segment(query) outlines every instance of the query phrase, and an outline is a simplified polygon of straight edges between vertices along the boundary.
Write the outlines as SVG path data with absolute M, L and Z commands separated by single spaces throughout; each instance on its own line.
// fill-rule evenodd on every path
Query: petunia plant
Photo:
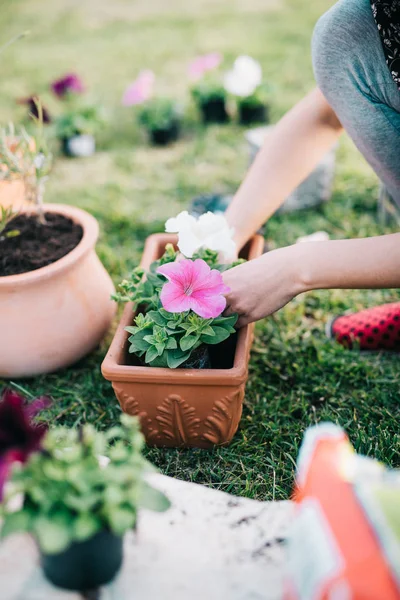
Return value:
M 42 553 L 48 555 L 61 553 L 76 542 L 86 541 L 103 531 L 111 532 L 118 537 L 136 526 L 138 510 L 142 507 L 157 511 L 165 511 L 170 504 L 166 497 L 147 483 L 144 475 L 153 468 L 144 458 L 141 453 L 144 442 L 137 419 L 126 415 L 121 415 L 121 424 L 103 432 L 96 431 L 92 425 L 86 425 L 81 429 L 53 428 L 43 438 L 40 451 L 33 452 L 24 466 L 14 466 L 9 486 L 5 494 L 1 509 L 3 520 L 1 535 L 5 537 L 15 532 L 27 532 L 34 536 Z M 18 507 L 16 500 L 23 497 Z
M 209 213 L 206 223 L 211 224 L 211 237 L 207 235 L 206 226 L 202 231 L 203 237 L 199 234 L 195 243 L 186 248 L 184 244 L 178 244 L 179 251 L 168 245 L 163 256 L 152 264 L 147 272 L 139 267 L 132 272 L 131 276 L 120 284 L 118 293 L 113 298 L 118 301 L 131 302 L 137 313 L 132 326 L 126 328 L 129 334 L 129 351 L 137 356 L 142 363 L 157 367 L 175 368 L 180 367 L 210 367 L 208 346 L 220 344 L 234 334 L 237 315 L 223 316 L 226 305 L 225 295 L 229 292 L 229 288 L 223 284 L 222 272 L 243 261 L 221 263 L 219 256 L 221 249 L 210 249 L 207 244 L 222 223 L 227 227 L 224 217 L 218 217 Z M 199 221 L 182 212 L 177 218 L 168 220 L 166 225 L 167 229 L 177 229 L 182 233 L 185 223 L 191 226 Z M 181 253 L 185 254 L 184 250 L 190 251 L 190 258 L 185 258 Z M 230 239 L 229 249 L 232 261 L 233 253 Z
M 263 81 L 263 77 L 261 65 L 250 56 L 239 56 L 235 61 L 233 67 L 225 74 L 224 83 L 226 91 L 230 94 L 235 97 L 238 107 L 240 120 L 242 124 L 248 124 L 259 121 L 265 121 L 267 118 L 267 105 L 271 91 L 271 87 Z

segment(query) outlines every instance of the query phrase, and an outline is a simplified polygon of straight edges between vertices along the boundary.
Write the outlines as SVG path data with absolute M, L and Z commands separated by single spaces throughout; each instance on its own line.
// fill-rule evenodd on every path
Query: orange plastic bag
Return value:
M 400 476 L 399 472 L 389 470 L 376 461 L 356 455 L 345 433 L 337 426 L 330 424 L 322 424 L 307 430 L 299 455 L 295 496 L 297 505 L 296 514 L 288 542 L 288 570 L 286 600 L 400 600 Z

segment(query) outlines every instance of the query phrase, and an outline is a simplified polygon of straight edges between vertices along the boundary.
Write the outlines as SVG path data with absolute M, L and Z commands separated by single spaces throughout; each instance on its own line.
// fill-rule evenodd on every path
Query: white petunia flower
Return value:
M 183 255 L 188 258 L 192 258 L 193 254 L 203 247 L 218 252 L 221 260 L 234 260 L 236 255 L 236 247 L 233 237 L 233 229 L 229 228 L 226 218 L 222 215 L 218 215 L 211 212 L 202 215 L 197 219 L 184 211 L 175 218 L 169 219 L 166 223 L 166 231 L 172 233 L 178 233 L 178 248 Z
M 183 229 L 192 227 L 196 223 L 196 219 L 191 215 L 189 215 L 188 211 L 183 211 L 175 217 L 168 219 L 165 224 L 165 231 L 168 233 L 179 233 Z
M 233 95 L 241 97 L 247 97 L 253 94 L 256 89 L 262 82 L 262 70 L 260 64 L 252 58 L 248 56 L 239 56 L 234 63 L 233 69 L 227 72 L 224 79 L 224 85 L 226 90 Z

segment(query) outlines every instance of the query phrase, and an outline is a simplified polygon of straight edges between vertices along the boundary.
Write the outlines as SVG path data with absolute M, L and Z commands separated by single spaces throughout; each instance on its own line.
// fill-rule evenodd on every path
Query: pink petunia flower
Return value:
M 43 424 L 34 425 L 31 420 L 42 410 L 48 407 L 51 403 L 50 398 L 43 396 L 36 399 L 27 405 L 23 397 L 7 388 L 0 397 L 0 502 L 2 499 L 3 488 L 7 479 L 11 467 L 14 462 L 26 462 L 32 452 L 37 451 L 40 447 L 41 441 L 48 428 Z
M 170 281 L 162 287 L 160 298 L 164 309 L 172 313 L 179 313 L 189 310 L 206 319 L 220 317 L 226 306 L 226 298 L 222 295 L 227 293 L 231 290 L 224 285 L 221 273 L 216 270 L 211 270 L 205 261 L 201 259 L 192 260 L 186 259 L 177 262 L 170 263 L 160 266 L 156 272 L 163 275 Z
M 222 61 L 222 57 L 220 53 L 211 53 L 205 55 L 199 56 L 190 63 L 188 71 L 190 79 L 194 81 L 201 79 L 208 71 L 214 70 L 220 65 Z
M 51 88 L 53 92 L 57 97 L 61 99 L 65 98 L 68 94 L 73 93 L 81 93 L 85 91 L 85 88 L 82 81 L 78 75 L 72 73 L 66 75 L 59 79 L 55 81 L 51 84 Z
M 141 104 L 147 100 L 153 95 L 153 91 L 155 79 L 154 73 L 150 70 L 143 70 L 133 83 L 129 85 L 124 94 L 122 100 L 122 104 L 125 106 L 129 106 Z

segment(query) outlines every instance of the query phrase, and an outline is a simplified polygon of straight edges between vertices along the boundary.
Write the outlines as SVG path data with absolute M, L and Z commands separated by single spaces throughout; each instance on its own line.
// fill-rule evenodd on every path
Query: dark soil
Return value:
M 78 245 L 83 236 L 83 230 L 81 226 L 65 216 L 54 213 L 45 213 L 46 224 L 40 223 L 37 216 L 20 214 L 10 222 L 0 236 L 0 277 L 30 272 L 53 263 L 69 253 Z M 7 232 L 17 230 L 19 235 L 8 238 L 4 237 Z

